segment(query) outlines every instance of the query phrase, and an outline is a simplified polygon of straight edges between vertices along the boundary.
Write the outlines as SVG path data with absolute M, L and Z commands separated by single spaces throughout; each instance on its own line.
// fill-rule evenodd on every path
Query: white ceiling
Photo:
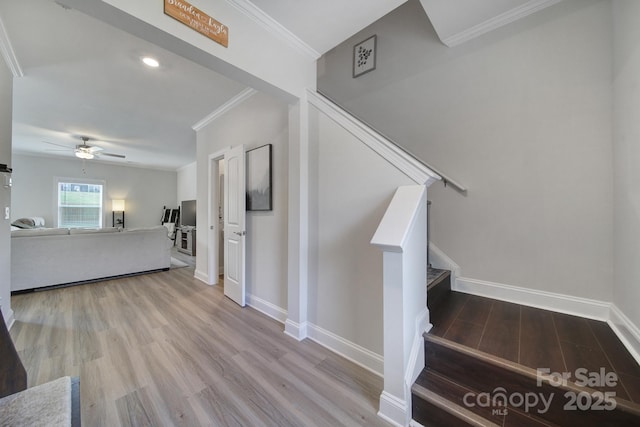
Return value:
M 52 152 L 46 150 L 59 148 L 43 142 L 47 141 L 72 147 L 80 142 L 79 135 L 88 136 L 106 152 L 127 155 L 125 160 L 102 156 L 101 161 L 105 161 L 174 170 L 195 160 L 195 133 L 191 127 L 247 87 L 156 46 L 73 10 L 66 10 L 49 0 L 24 1 L 4 1 L 0 3 L 0 12 L 15 53 L 25 76 L 14 79 L 13 152 L 74 157 L 73 150 Z M 142 55 L 152 55 L 162 63 L 159 69 L 150 69 L 139 61 Z
M 316 51 L 323 54 L 407 1 L 407 0 L 296 0 L 252 0 L 253 4 L 270 16 Z
M 562 0 L 450 0 L 446 1 L 440 0 L 420 0 L 436 32 L 443 43 L 451 47 L 462 43 L 517 20 L 557 3 Z
M 106 152 L 127 155 L 125 160 L 103 156 L 104 161 L 174 170 L 195 161 L 195 133 L 191 127 L 247 88 L 243 85 L 152 44 L 77 11 L 60 6 L 52 0 L 0 1 L 0 14 L 24 76 L 14 79 L 13 151 L 17 153 L 73 156 L 73 147 L 80 142 L 79 136 L 88 136 Z M 261 10 L 318 53 L 324 53 L 402 4 L 407 0 L 251 0 L 226 0 L 246 3 Z M 441 39 L 460 42 L 489 30 L 558 0 L 420 0 Z M 153 70 L 143 66 L 139 59 L 144 55 L 152 55 L 161 62 L 161 68 Z M 67 151 L 46 151 L 57 147 L 43 141 L 69 146 Z

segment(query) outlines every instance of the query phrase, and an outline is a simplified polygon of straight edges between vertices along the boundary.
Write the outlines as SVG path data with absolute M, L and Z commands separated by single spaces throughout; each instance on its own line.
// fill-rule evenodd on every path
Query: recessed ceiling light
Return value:
M 156 68 L 160 65 L 158 61 L 155 59 L 151 57 L 145 57 L 143 58 L 142 59 L 143 63 L 150 67 Z

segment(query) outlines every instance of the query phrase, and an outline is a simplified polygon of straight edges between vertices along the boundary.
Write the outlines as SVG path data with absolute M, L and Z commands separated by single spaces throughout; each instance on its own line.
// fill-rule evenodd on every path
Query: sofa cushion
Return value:
M 74 228 L 69 230 L 69 234 L 74 235 L 79 234 L 83 234 L 106 233 L 112 233 L 121 231 L 117 228 L 113 227 L 107 227 L 105 228 L 90 229 L 80 228 Z
M 69 235 L 69 229 L 65 228 L 34 228 L 32 229 L 23 229 L 15 230 L 11 231 L 11 237 L 26 237 L 37 236 L 60 235 Z

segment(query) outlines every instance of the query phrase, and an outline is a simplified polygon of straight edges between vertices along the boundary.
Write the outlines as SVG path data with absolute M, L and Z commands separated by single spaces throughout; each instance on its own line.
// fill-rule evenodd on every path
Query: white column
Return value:
M 299 340 L 307 338 L 308 260 L 309 195 L 309 110 L 306 93 L 295 106 L 290 107 L 289 116 L 289 186 L 288 271 L 288 296 L 287 319 L 285 323 L 285 333 Z

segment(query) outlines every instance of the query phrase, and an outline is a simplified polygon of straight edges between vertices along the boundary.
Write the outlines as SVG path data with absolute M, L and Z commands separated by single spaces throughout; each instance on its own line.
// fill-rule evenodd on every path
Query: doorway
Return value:
M 208 164 L 208 184 L 209 188 L 208 201 L 208 278 L 208 285 L 215 285 L 219 283 L 219 277 L 224 271 L 224 238 L 222 233 L 224 232 L 224 154 L 225 150 L 209 155 Z
M 246 220 L 245 157 L 244 146 L 240 145 L 211 154 L 208 160 L 208 281 L 209 285 L 219 284 L 219 276 L 222 271 L 224 275 L 224 294 L 238 304 L 244 307 L 246 294 L 245 283 L 246 260 L 245 256 L 246 240 L 245 224 Z M 220 261 L 221 253 L 224 260 L 222 270 L 220 268 Z M 220 228 L 221 218 L 223 226 Z

